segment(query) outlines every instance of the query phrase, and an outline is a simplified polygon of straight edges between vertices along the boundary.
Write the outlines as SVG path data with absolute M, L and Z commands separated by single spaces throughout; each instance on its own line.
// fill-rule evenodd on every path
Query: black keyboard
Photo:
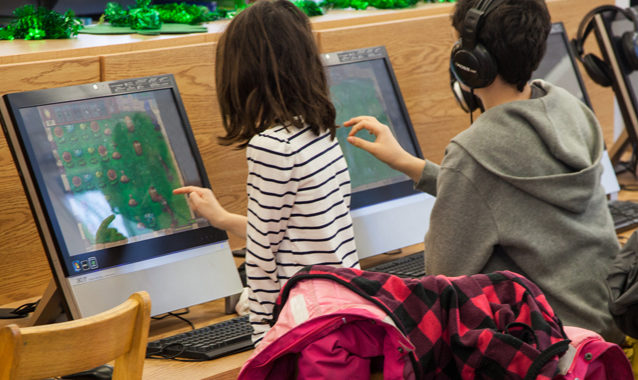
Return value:
M 401 257 L 385 263 L 366 269 L 366 270 L 370 271 L 386 273 L 398 276 L 404 278 L 419 278 L 425 276 L 424 261 L 424 253 L 422 251 L 407 256 Z
M 614 200 L 607 202 L 615 225 L 616 232 L 622 232 L 634 228 L 638 226 L 638 202 Z
M 208 360 L 254 348 L 251 338 L 252 329 L 247 315 L 234 318 L 151 342 L 147 344 L 146 357 L 184 358 L 196 360 Z

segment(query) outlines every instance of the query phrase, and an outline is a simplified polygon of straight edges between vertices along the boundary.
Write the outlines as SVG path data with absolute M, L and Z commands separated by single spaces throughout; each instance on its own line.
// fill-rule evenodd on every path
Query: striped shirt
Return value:
M 274 304 L 280 290 L 288 279 L 305 265 L 322 264 L 355 268 L 359 267 L 350 212 L 350 178 L 342 151 L 337 140 L 330 138 L 329 131 L 317 136 L 308 128 L 300 129 L 293 127 L 284 128 L 279 126 L 267 130 L 253 137 L 250 141 L 246 152 L 248 164 L 247 192 L 248 196 L 246 273 L 249 292 L 250 321 L 253 327 L 253 340 L 257 345 L 269 327 Z

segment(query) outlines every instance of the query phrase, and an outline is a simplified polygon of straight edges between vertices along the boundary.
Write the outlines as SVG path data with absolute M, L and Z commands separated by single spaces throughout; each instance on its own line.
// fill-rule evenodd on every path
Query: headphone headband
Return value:
M 576 37 L 571 42 L 572 47 L 578 59 L 583 65 L 590 78 L 595 82 L 604 87 L 612 86 L 614 76 L 608 63 L 604 60 L 593 54 L 584 54 L 584 48 L 585 42 L 588 36 L 595 27 L 594 17 L 605 12 L 613 12 L 613 15 L 621 14 L 633 24 L 633 30 L 624 32 L 619 41 L 618 59 L 623 61 L 628 69 L 633 71 L 638 69 L 638 15 L 633 8 L 622 8 L 612 5 L 605 5 L 594 8 L 586 14 L 579 25 Z
M 480 29 L 490 12 L 505 2 L 507 0 L 479 0 L 477 4 L 471 7 L 464 16 L 463 24 L 460 31 L 461 37 L 453 47 L 450 59 L 450 66 L 453 74 L 459 82 L 470 88 L 480 88 L 488 86 L 494 79 L 498 75 L 497 64 L 495 60 L 488 50 L 480 43 L 478 37 Z
M 480 0 L 478 4 L 467 12 L 464 19 L 463 28 L 461 35 L 463 47 L 470 50 L 476 46 L 478 39 L 478 33 L 487 15 L 499 5 L 506 0 Z
M 593 29 L 594 25 L 593 20 L 594 16 L 599 13 L 608 12 L 622 13 L 628 19 L 634 23 L 634 30 L 638 30 L 638 16 L 633 8 L 623 8 L 612 5 L 602 5 L 593 9 L 584 16 L 579 26 L 577 33 L 577 37 L 575 40 L 574 46 L 578 55 L 582 55 L 584 51 L 584 42 Z

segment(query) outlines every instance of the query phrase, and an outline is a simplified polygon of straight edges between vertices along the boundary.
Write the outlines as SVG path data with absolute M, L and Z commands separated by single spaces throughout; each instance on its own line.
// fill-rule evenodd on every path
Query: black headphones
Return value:
M 460 38 L 453 47 L 450 59 L 450 68 L 454 77 L 464 85 L 470 88 L 482 88 L 491 84 L 494 80 L 498 73 L 496 61 L 483 45 L 478 42 L 478 33 L 487 15 L 500 4 L 506 0 L 480 0 L 476 6 L 472 8 L 466 13 Z
M 584 55 L 584 44 L 587 37 L 593 29 L 595 15 L 604 12 L 609 12 L 620 13 L 633 23 L 634 27 L 632 31 L 627 31 L 622 35 L 621 44 L 622 58 L 630 70 L 638 70 L 638 16 L 632 8 L 622 8 L 611 5 L 604 5 L 595 8 L 585 15 L 579 26 L 577 36 L 571 43 L 579 60 L 583 65 L 590 78 L 598 84 L 604 87 L 611 86 L 613 75 L 609 66 L 604 60 L 591 53 Z

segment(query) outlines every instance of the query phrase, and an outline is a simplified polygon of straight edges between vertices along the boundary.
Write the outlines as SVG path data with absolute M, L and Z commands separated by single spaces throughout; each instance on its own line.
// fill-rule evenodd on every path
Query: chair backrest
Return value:
M 114 361 L 112 379 L 141 379 L 149 330 L 151 301 L 147 292 L 143 291 L 133 294 L 123 303 L 111 309 L 96 315 L 76 320 L 46 325 L 20 328 L 14 324 L 3 327 L 0 331 L 0 380 L 29 379 L 39 379 L 47 377 L 62 376 L 87 370 Z

